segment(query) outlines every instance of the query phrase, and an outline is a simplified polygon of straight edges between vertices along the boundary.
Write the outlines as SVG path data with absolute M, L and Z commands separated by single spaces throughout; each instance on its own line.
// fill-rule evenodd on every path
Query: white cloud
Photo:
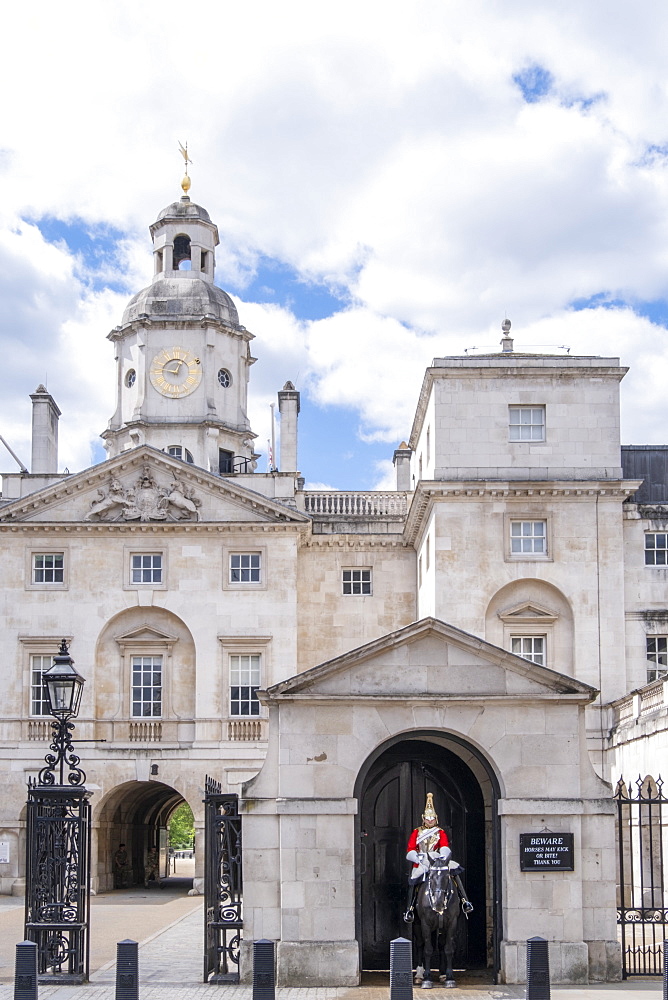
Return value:
M 62 464 L 83 465 L 112 408 L 113 361 L 105 333 L 120 320 L 126 294 L 150 280 L 147 227 L 162 206 L 180 195 L 177 139 L 190 142 L 194 199 L 203 201 L 220 228 L 219 273 L 242 286 L 262 255 L 278 257 L 306 278 L 343 283 L 355 304 L 329 319 L 306 321 L 279 307 L 240 301 L 241 322 L 257 334 L 249 415 L 262 446 L 270 433 L 268 404 L 288 377 L 322 404 L 352 407 L 359 413 L 360 437 L 394 445 L 408 433 L 423 370 L 432 358 L 482 343 L 497 349 L 502 316 L 510 315 L 517 345 L 571 342 L 572 352 L 617 353 L 632 370 L 623 383 L 625 440 L 665 441 L 666 332 L 627 308 L 571 311 L 569 303 L 604 293 L 629 304 L 668 299 L 668 89 L 664 86 L 668 9 L 658 0 L 639 5 L 521 0 L 509 6 L 483 0 L 451 5 L 432 0 L 408 7 L 396 0 L 314 5 L 311 1 L 201 4 L 196 17 L 173 0 L 139 5 L 123 0 L 105 6 L 74 0 L 63 8 L 40 0 L 10 9 L 2 26 L 15 43 L 3 52 L 5 79 L 16 81 L 3 108 L 3 217 L 0 221 L 0 342 L 15 374 L 0 398 L 0 430 L 27 461 L 30 392 L 46 377 L 62 411 Z M 95 263 L 45 242 L 32 221 L 46 215 L 94 226 L 117 226 L 125 236 L 116 254 Z M 512 76 L 534 65 L 551 74 L 551 89 L 541 100 L 526 104 Z

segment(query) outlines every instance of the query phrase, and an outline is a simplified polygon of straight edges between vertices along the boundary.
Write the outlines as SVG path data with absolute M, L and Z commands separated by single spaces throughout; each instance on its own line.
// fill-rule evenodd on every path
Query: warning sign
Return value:
M 520 834 L 520 871 L 552 870 L 567 871 L 574 871 L 574 833 L 541 833 L 539 834 Z

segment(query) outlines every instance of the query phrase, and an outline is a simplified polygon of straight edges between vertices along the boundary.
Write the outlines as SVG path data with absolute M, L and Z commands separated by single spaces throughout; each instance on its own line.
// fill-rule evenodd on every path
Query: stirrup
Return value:
M 404 922 L 409 923 L 414 922 L 414 916 L 413 907 L 411 907 L 404 913 L 403 918 Z
M 462 899 L 462 910 L 466 915 L 472 912 L 474 908 L 472 903 L 467 899 Z

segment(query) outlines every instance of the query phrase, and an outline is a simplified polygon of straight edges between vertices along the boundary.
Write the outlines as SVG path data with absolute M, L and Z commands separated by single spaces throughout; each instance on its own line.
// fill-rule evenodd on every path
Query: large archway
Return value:
M 127 781 L 113 790 L 102 804 L 95 823 L 97 846 L 97 861 L 98 891 L 106 891 L 116 888 L 126 888 L 144 884 L 146 855 L 149 849 L 155 847 L 159 850 L 159 871 L 162 878 L 169 874 L 168 859 L 168 821 L 175 810 L 186 799 L 175 789 L 161 781 Z M 114 870 L 114 855 L 122 843 L 126 845 L 129 862 L 125 886 L 118 885 L 118 874 Z
M 408 933 L 402 918 L 406 897 L 408 865 L 405 859 L 407 838 L 422 814 L 427 791 L 433 791 L 440 823 L 448 835 L 456 859 L 465 867 L 465 884 L 475 910 L 468 920 L 461 918 L 455 958 L 455 968 L 490 972 L 497 976 L 501 927 L 499 842 L 496 803 L 499 795 L 498 782 L 489 764 L 475 748 L 454 735 L 422 731 L 398 736 L 384 744 L 367 760 L 358 777 L 356 793 L 358 799 L 357 926 L 362 970 L 388 969 L 389 941 Z

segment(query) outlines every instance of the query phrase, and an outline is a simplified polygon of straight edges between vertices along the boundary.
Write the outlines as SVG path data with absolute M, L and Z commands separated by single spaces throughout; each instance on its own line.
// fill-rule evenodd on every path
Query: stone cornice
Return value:
M 547 502 L 556 499 L 569 502 L 586 502 L 595 499 L 620 503 L 638 489 L 641 481 L 609 480 L 537 481 L 531 480 L 514 482 L 485 480 L 481 481 L 422 481 L 417 485 L 407 517 L 404 535 L 407 544 L 413 545 L 418 537 L 421 525 L 434 503 L 453 501 L 487 502 L 500 500 L 530 502 Z
M 295 531 L 300 532 L 309 531 L 310 525 L 296 522 L 266 523 L 235 521 L 237 522 L 147 522 L 143 523 L 113 522 L 49 522 L 7 521 L 0 523 L 0 534 L 14 533 L 49 534 L 78 534 L 82 535 L 99 534 L 165 534 L 179 533 L 198 534 L 208 533 L 229 534 L 241 534 Z
M 117 425 L 106 428 L 100 435 L 104 440 L 132 428 L 136 428 L 175 427 L 183 426 L 188 428 L 199 427 L 221 429 L 233 434 L 240 435 L 250 440 L 255 440 L 259 436 L 252 432 L 250 428 L 225 422 L 224 420 L 210 416 L 199 418 L 171 417 L 141 417 L 129 420 Z
M 626 620 L 631 621 L 656 622 L 662 624 L 668 623 L 668 609 L 647 609 L 625 612 L 625 616 Z
M 432 389 L 433 383 L 432 369 L 427 368 L 419 394 L 413 423 L 408 441 L 408 446 L 412 453 L 416 450 L 417 445 Z
M 569 702 L 577 704 L 589 704 L 592 699 L 587 694 L 573 693 L 545 692 L 530 694 L 489 694 L 484 692 L 461 694 L 441 694 L 429 692 L 420 695 L 413 693 L 381 694 L 350 694 L 302 693 L 298 692 L 278 693 L 257 690 L 258 698 L 262 704 L 272 704 L 276 702 L 306 702 L 310 704 L 344 703 L 354 705 L 364 702 L 372 704 L 385 703 L 399 704 L 409 708 L 413 703 L 421 707 L 426 703 L 440 707 L 471 704 L 534 705 L 539 701 Z
M 212 315 L 202 315 L 193 319 L 186 317 L 180 318 L 145 314 L 138 319 L 112 329 L 106 337 L 112 342 L 120 340 L 132 333 L 137 333 L 152 327 L 159 329 L 167 327 L 172 330 L 192 330 L 196 324 L 203 329 L 215 329 L 220 332 L 248 342 L 255 339 L 255 335 L 242 326 L 232 326 L 223 322 Z

